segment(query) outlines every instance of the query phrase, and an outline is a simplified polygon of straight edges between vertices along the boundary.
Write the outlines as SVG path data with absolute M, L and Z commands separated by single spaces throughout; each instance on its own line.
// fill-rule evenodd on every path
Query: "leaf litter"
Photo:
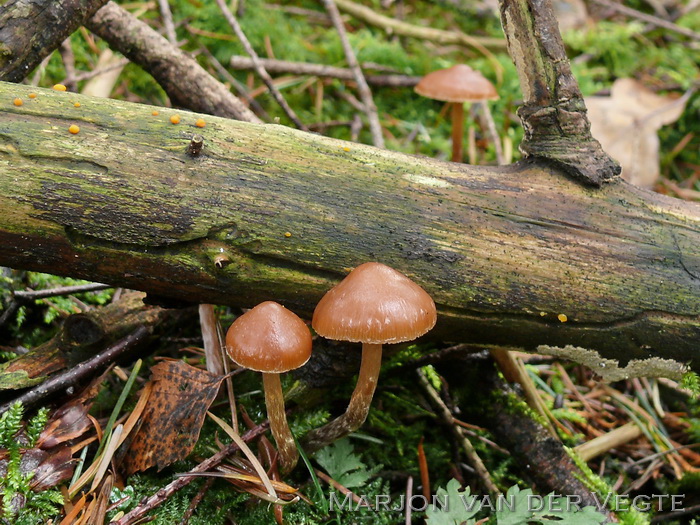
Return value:
M 165 360 L 152 367 L 150 381 L 153 386 L 142 416 L 141 424 L 134 436 L 125 459 L 125 470 L 129 474 L 145 470 L 152 466 L 157 466 L 159 470 L 186 457 L 192 450 L 197 442 L 206 413 L 217 394 L 223 378 L 177 360 Z

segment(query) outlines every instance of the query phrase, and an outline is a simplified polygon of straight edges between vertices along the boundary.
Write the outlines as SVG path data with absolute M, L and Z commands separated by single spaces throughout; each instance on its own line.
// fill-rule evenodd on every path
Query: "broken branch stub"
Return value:
M 536 157 L 553 162 L 568 174 L 587 185 L 599 186 L 619 175 L 621 171 L 620 165 L 604 151 L 599 142 L 592 137 L 582 95 L 571 70 L 551 4 L 549 0 L 501 0 L 500 5 L 502 22 L 510 55 L 518 70 L 524 102 L 517 112 L 522 122 L 525 134 L 519 150 L 527 157 Z

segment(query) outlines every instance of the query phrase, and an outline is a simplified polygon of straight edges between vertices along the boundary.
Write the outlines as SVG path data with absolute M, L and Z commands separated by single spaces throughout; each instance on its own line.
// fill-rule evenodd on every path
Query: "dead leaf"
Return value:
M 223 378 L 176 360 L 166 360 L 153 367 L 150 381 L 154 384 L 144 411 L 140 428 L 135 435 L 125 458 L 125 469 L 128 474 L 144 470 L 155 465 L 159 470 L 172 463 L 186 457 L 192 450 L 198 438 L 207 411 L 217 393 Z
M 29 486 L 36 492 L 40 492 L 55 487 L 60 484 L 71 479 L 74 472 L 76 462 L 72 457 L 71 449 L 66 446 L 62 446 L 47 452 L 37 449 L 33 449 L 23 455 L 22 460 L 24 461 L 26 455 L 35 450 L 45 455 L 39 463 L 32 470 L 34 473 Z
M 107 372 L 95 379 L 77 396 L 55 411 L 47 423 L 37 442 L 37 448 L 47 449 L 80 436 L 90 428 L 91 422 L 88 412 L 92 405 L 92 401 L 99 391 Z
M 64 446 L 48 451 L 34 448 L 21 451 L 19 470 L 22 475 L 33 473 L 30 483 L 30 488 L 35 492 L 40 492 L 56 486 L 72 477 L 75 465 L 70 448 Z M 0 460 L 0 477 L 7 476 L 8 461 L 6 453 Z M 18 509 L 24 504 L 20 503 Z
M 571 29 L 579 28 L 585 25 L 587 20 L 588 15 L 585 3 L 581 0 L 554 0 L 552 6 L 559 25 L 559 28 L 562 33 Z
M 609 97 L 587 97 L 585 101 L 593 135 L 602 145 L 604 150 L 619 162 L 623 168 L 622 175 L 626 180 L 638 186 L 649 187 L 655 183 L 659 175 L 659 141 L 657 133 L 660 127 L 675 122 L 683 113 L 687 97 L 675 98 L 657 95 L 635 80 L 627 78 L 615 80 Z

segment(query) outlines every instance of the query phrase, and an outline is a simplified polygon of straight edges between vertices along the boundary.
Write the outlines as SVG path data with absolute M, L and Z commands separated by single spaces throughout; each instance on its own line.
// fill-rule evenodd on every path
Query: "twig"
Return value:
M 41 384 L 9 402 L 0 405 L 0 414 L 5 413 L 15 402 L 21 402 L 25 407 L 33 404 L 63 389 L 75 384 L 80 380 L 100 370 L 139 343 L 143 341 L 150 332 L 148 328 L 140 326 L 129 335 L 120 340 L 92 358 L 82 362 L 65 372 L 53 376 Z
M 67 286 L 41 290 L 17 291 L 13 292 L 13 296 L 20 301 L 25 302 L 57 296 L 61 296 L 107 289 L 113 287 L 110 285 L 99 283 L 87 283 L 89 284 Z
M 2 42 L 2 53 L 0 53 L 0 80 L 11 82 L 20 82 L 41 63 L 48 60 L 54 50 L 104 4 L 107 0 L 34 0 L 30 2 L 0 2 L 0 42 Z
M 321 77 L 336 78 L 344 80 L 354 80 L 353 72 L 349 69 L 336 67 L 320 64 L 287 61 L 275 59 L 265 59 L 261 58 L 260 61 L 269 73 L 307 75 Z M 386 75 L 364 75 L 368 84 L 385 87 L 414 87 L 421 77 L 393 74 Z M 253 63 L 250 58 L 233 55 L 229 64 L 233 69 L 253 69 Z
M 354 502 L 359 505 L 362 504 L 362 499 L 357 495 L 349 489 L 345 487 L 323 472 L 317 469 L 313 469 L 318 478 L 324 481 L 337 490 L 342 494 L 346 496 L 349 495 Z
M 471 443 L 461 431 L 459 427 L 455 425 L 453 416 L 449 409 L 436 391 L 429 382 L 421 370 L 417 370 L 418 377 L 420 385 L 425 392 L 436 409 L 440 417 L 448 426 L 450 430 L 463 448 L 468 458 L 470 463 L 483 483 L 484 487 L 491 496 L 496 497 L 502 493 L 494 483 L 488 471 L 480 458 Z
M 52 288 L 48 290 L 40 290 L 18 291 L 12 294 L 14 299 L 7 307 L 0 317 L 0 326 L 3 326 L 15 313 L 22 303 L 27 303 L 39 299 L 44 299 L 48 297 L 53 297 L 59 295 L 67 295 L 75 293 L 89 292 L 111 288 L 109 284 L 92 283 L 88 284 L 81 284 L 74 286 L 62 286 L 58 288 Z
M 574 450 L 582 460 L 586 462 L 612 449 L 628 443 L 640 437 L 643 433 L 639 426 L 635 422 L 631 422 L 624 425 L 575 447 Z
M 505 163 L 501 144 L 501 140 L 496 128 L 492 113 L 488 104 L 485 100 L 477 105 L 483 110 L 483 116 L 486 126 L 486 131 L 494 145 L 496 159 L 498 165 L 504 165 Z
M 359 114 L 356 113 L 353 118 L 353 120 L 350 126 L 351 137 L 351 141 L 356 142 L 358 141 L 360 133 L 363 127 L 363 122 Z
M 375 104 L 369 87 L 352 48 L 348 40 L 344 25 L 337 7 L 333 0 L 322 0 L 323 4 L 331 18 L 342 44 L 347 62 L 358 86 L 359 94 L 364 106 L 364 110 L 367 115 L 373 143 L 376 147 L 384 148 L 384 143 L 381 126 L 377 112 L 377 108 Z
M 405 493 L 406 501 L 411 501 L 413 494 L 413 477 L 409 475 L 407 482 L 406 491 Z M 411 516 L 412 512 L 411 505 L 406 505 L 405 525 L 411 525 L 412 521 Z
M 65 77 L 63 83 L 67 88 L 68 90 L 73 92 L 77 91 L 77 86 L 75 64 L 75 56 L 72 49 L 70 38 L 66 38 L 61 44 L 59 48 L 65 71 Z
M 692 515 L 700 512 L 700 504 L 697 504 L 667 513 L 655 515 L 651 520 L 651 524 L 660 523 L 666 521 L 676 521 L 682 516 L 688 515 Z
M 308 126 L 311 131 L 322 133 L 329 128 L 334 127 L 350 127 L 354 125 L 354 120 L 349 121 L 333 120 L 334 121 L 320 122 L 312 123 Z
M 253 111 L 263 119 L 271 123 L 272 119 L 270 116 L 255 98 L 250 95 L 246 86 L 233 77 L 208 49 L 206 46 L 201 46 L 200 49 L 207 57 L 210 63 L 221 77 L 231 84 L 236 90 L 241 97 L 243 97 Z M 191 26 L 187 26 L 188 32 Z M 252 68 L 252 60 L 251 62 L 251 70 Z M 245 57 L 240 57 L 249 60 Z
M 114 70 L 122 68 L 127 65 L 130 61 L 127 59 L 122 59 L 113 64 L 102 68 L 98 68 L 91 71 L 85 72 L 80 74 L 75 77 L 76 82 L 87 80 L 92 78 Z
M 257 54 L 248 40 L 240 25 L 223 0 L 216 0 L 217 4 L 224 15 L 224 16 L 253 62 L 255 71 L 265 84 L 273 97 L 277 102 L 296 127 L 304 131 L 309 131 L 288 104 L 274 84 L 272 79 L 262 64 Z
M 158 0 L 159 8 L 163 23 L 166 37 L 171 44 L 177 47 L 177 39 L 171 11 L 168 0 Z
M 641 12 L 621 4 L 614 3 L 609 0 L 592 0 L 596 3 L 603 6 L 630 17 L 638 19 L 651 24 L 680 34 L 695 40 L 700 40 L 700 33 L 696 32 L 655 16 Z
M 384 29 L 397 35 L 422 39 L 436 42 L 443 45 L 454 44 L 463 45 L 475 48 L 487 56 L 493 56 L 485 47 L 503 49 L 507 46 L 503 38 L 479 37 L 474 37 L 459 31 L 448 31 L 415 25 L 391 18 L 377 13 L 370 8 L 355 3 L 350 0 L 334 0 L 338 8 L 367 23 Z
M 109 288 L 112 286 L 98 283 L 91 283 L 89 284 L 61 287 L 50 289 L 34 291 L 15 291 L 13 294 L 13 299 L 5 309 L 0 318 L 0 326 L 3 326 L 17 311 L 21 304 L 30 302 L 34 300 L 63 295 L 100 290 Z
M 301 7 L 267 3 L 263 5 L 265 9 L 273 9 L 278 10 L 284 13 L 288 13 L 292 15 L 302 16 L 307 18 L 309 22 L 311 22 L 328 27 L 332 25 L 330 17 L 326 14 L 316 10 L 303 8 Z
M 162 504 L 171 496 L 176 492 L 188 485 L 199 477 L 190 475 L 179 476 L 166 486 L 151 496 L 142 500 L 137 507 L 113 523 L 115 525 L 130 525 L 135 523 L 145 516 L 149 512 Z M 190 474 L 204 472 L 210 470 L 219 464 L 230 455 L 239 450 L 238 444 L 232 443 L 209 458 L 203 461 L 189 471 Z M 262 424 L 240 436 L 244 442 L 248 442 L 262 435 L 269 428 L 269 421 Z
M 192 499 L 189 505 L 187 510 L 180 521 L 180 525 L 186 525 L 189 523 L 189 519 L 191 518 L 199 504 L 213 484 L 216 478 L 212 477 L 213 478 L 208 478 L 197 493 Z
M 521 385 L 527 404 L 541 416 L 546 423 L 546 427 L 554 439 L 558 439 L 557 433 L 553 425 L 558 423 L 542 400 L 536 388 L 528 374 L 521 359 L 516 357 L 512 352 L 501 348 L 492 348 L 490 352 L 507 381 L 511 383 L 516 382 Z
M 448 31 L 414 25 L 378 14 L 370 8 L 357 4 L 349 0 L 334 0 L 338 8 L 371 25 L 382 28 L 397 35 L 433 41 L 443 45 L 456 44 L 475 48 L 488 58 L 493 67 L 499 83 L 503 80 L 503 67 L 494 55 L 488 50 L 486 46 L 502 49 L 506 46 L 506 41 L 500 38 L 474 37 L 459 31 Z

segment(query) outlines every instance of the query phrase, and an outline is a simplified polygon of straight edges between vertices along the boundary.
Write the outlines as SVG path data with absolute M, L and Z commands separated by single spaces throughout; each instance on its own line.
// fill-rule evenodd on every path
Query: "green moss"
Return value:
M 585 461 L 584 462 L 572 448 L 565 447 L 565 449 L 581 472 L 581 477 L 577 476 L 579 480 L 591 490 L 599 496 L 601 502 L 607 499 L 610 504 L 614 501 L 617 494 L 613 491 L 612 487 L 590 469 Z M 650 515 L 641 512 L 632 508 L 628 509 L 630 510 L 615 512 L 622 525 L 648 525 L 650 522 Z
M 680 382 L 680 387 L 689 390 L 694 398 L 698 398 L 700 395 L 700 377 L 696 373 L 692 371 L 687 371 L 683 376 Z
M 497 391 L 491 392 L 490 399 L 490 403 L 492 403 L 496 406 L 504 407 L 504 409 L 507 413 L 514 414 L 523 415 L 532 419 L 545 428 L 550 426 L 549 422 L 544 417 L 534 410 L 521 398 L 516 394 L 512 392 L 506 393 Z

